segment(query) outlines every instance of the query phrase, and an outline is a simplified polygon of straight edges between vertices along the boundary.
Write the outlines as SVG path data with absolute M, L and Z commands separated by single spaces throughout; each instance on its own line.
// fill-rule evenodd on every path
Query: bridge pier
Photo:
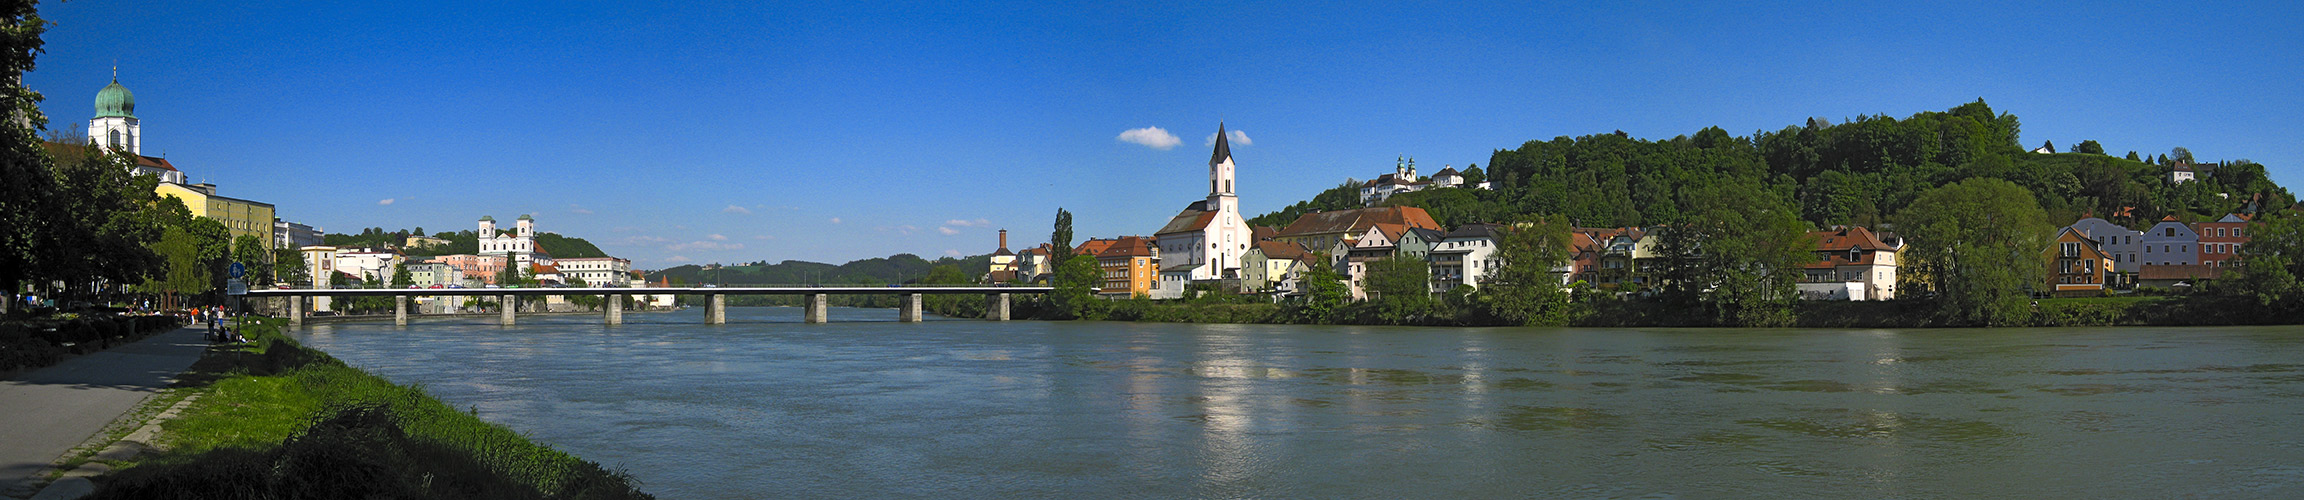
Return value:
M 515 317 L 518 303 L 518 298 L 516 295 L 506 294 L 500 297 L 500 324 L 506 326 L 516 325 L 516 321 Z
M 906 294 L 903 304 L 899 308 L 899 316 L 900 322 L 914 323 L 923 321 L 923 295 L 918 293 Z
M 714 294 L 707 294 L 706 315 L 706 323 L 713 325 L 726 324 L 725 301 L 725 294 L 712 293 Z
M 605 323 L 611 326 L 623 324 L 623 319 L 622 312 L 624 299 L 624 295 L 620 294 L 607 294 L 604 301 L 605 317 Z
M 804 322 L 810 324 L 817 324 L 828 323 L 828 294 L 815 293 L 806 295 L 803 306 L 804 310 Z
M 394 323 L 395 326 L 406 326 L 408 323 L 408 304 L 409 296 L 405 295 L 394 295 L 395 302 Z
M 290 326 L 301 326 L 304 321 L 304 303 L 306 298 L 302 296 L 290 296 L 285 298 L 289 304 L 288 311 L 288 318 Z
M 1010 320 L 1009 308 L 1011 296 L 1007 293 L 987 294 L 988 301 L 985 314 L 986 320 L 997 321 L 1006 321 Z

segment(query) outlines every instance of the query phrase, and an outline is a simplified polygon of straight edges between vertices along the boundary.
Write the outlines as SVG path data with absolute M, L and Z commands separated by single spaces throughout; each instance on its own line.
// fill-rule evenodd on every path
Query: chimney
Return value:
M 1003 229 L 999 231 L 999 249 L 1004 250 L 1008 248 L 1007 241 L 1007 231 Z

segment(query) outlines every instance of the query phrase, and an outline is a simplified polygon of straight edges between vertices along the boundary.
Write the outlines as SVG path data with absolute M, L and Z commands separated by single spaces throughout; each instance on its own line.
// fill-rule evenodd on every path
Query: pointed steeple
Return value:
M 1210 161 L 1211 165 L 1219 164 L 1232 157 L 1229 148 L 1227 134 L 1224 124 L 1220 121 L 1219 131 L 1216 138 L 1212 157 Z

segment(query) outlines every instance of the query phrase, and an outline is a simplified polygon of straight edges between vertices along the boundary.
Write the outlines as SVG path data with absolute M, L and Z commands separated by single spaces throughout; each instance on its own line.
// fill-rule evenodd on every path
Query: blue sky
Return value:
M 1597 1 L 1559 4 L 1356 3 L 1031 5 L 1005 3 L 875 6 L 833 2 L 518 3 L 128 2 L 85 0 L 45 5 L 47 51 L 26 83 L 44 93 L 51 127 L 83 129 L 114 62 L 138 101 L 146 148 L 229 195 L 275 203 L 284 218 L 347 233 L 365 227 L 467 230 L 480 215 L 535 214 L 541 229 L 586 238 L 640 266 L 795 259 L 834 262 L 908 252 L 928 257 L 991 252 L 996 229 L 1009 228 L 1014 248 L 1044 242 L 1057 207 L 1075 212 L 1080 237 L 1151 233 L 1184 205 L 1205 196 L 1206 141 L 1221 120 L 1250 139 L 1233 143 L 1244 212 L 1269 212 L 1345 180 L 1388 172 L 1396 155 L 1414 155 L 1425 172 L 1477 162 L 1529 140 L 1623 130 L 1637 137 L 1666 138 L 1717 125 L 1740 135 L 1806 120 L 1944 109 L 1979 98 L 2020 117 L 2025 143 L 2099 141 L 2116 154 L 2186 147 L 2203 159 L 2255 159 L 2293 190 L 2304 183 L 2304 2 L 2026 5 L 2022 2 L 1857 6 L 1844 2 L 1719 7 Z M 1119 139 L 1124 131 L 1156 126 L 1178 139 L 1165 150 Z

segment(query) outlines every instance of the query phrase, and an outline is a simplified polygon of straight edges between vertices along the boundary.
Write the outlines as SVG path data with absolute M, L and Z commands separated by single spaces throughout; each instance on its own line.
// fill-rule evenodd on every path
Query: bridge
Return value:
M 395 298 L 394 325 L 407 325 L 409 298 L 421 296 L 478 296 L 499 298 L 502 325 L 514 325 L 518 296 L 596 295 L 604 297 L 604 318 L 608 325 L 621 325 L 624 299 L 628 295 L 702 295 L 706 297 L 705 324 L 726 324 L 725 297 L 729 295 L 804 295 L 804 321 L 808 323 L 827 323 L 828 295 L 898 295 L 906 297 L 899 309 L 900 322 L 922 322 L 922 297 L 928 294 L 981 294 L 987 298 L 986 319 L 997 321 L 1009 320 L 1011 294 L 1044 294 L 1053 291 L 1052 287 L 976 286 L 902 286 L 856 287 L 781 286 L 735 287 L 703 286 L 699 287 L 626 288 L 584 287 L 546 288 L 338 289 L 249 289 L 247 298 L 288 298 L 290 325 L 301 325 L 304 320 L 307 300 L 316 296 L 344 297 L 390 296 Z

